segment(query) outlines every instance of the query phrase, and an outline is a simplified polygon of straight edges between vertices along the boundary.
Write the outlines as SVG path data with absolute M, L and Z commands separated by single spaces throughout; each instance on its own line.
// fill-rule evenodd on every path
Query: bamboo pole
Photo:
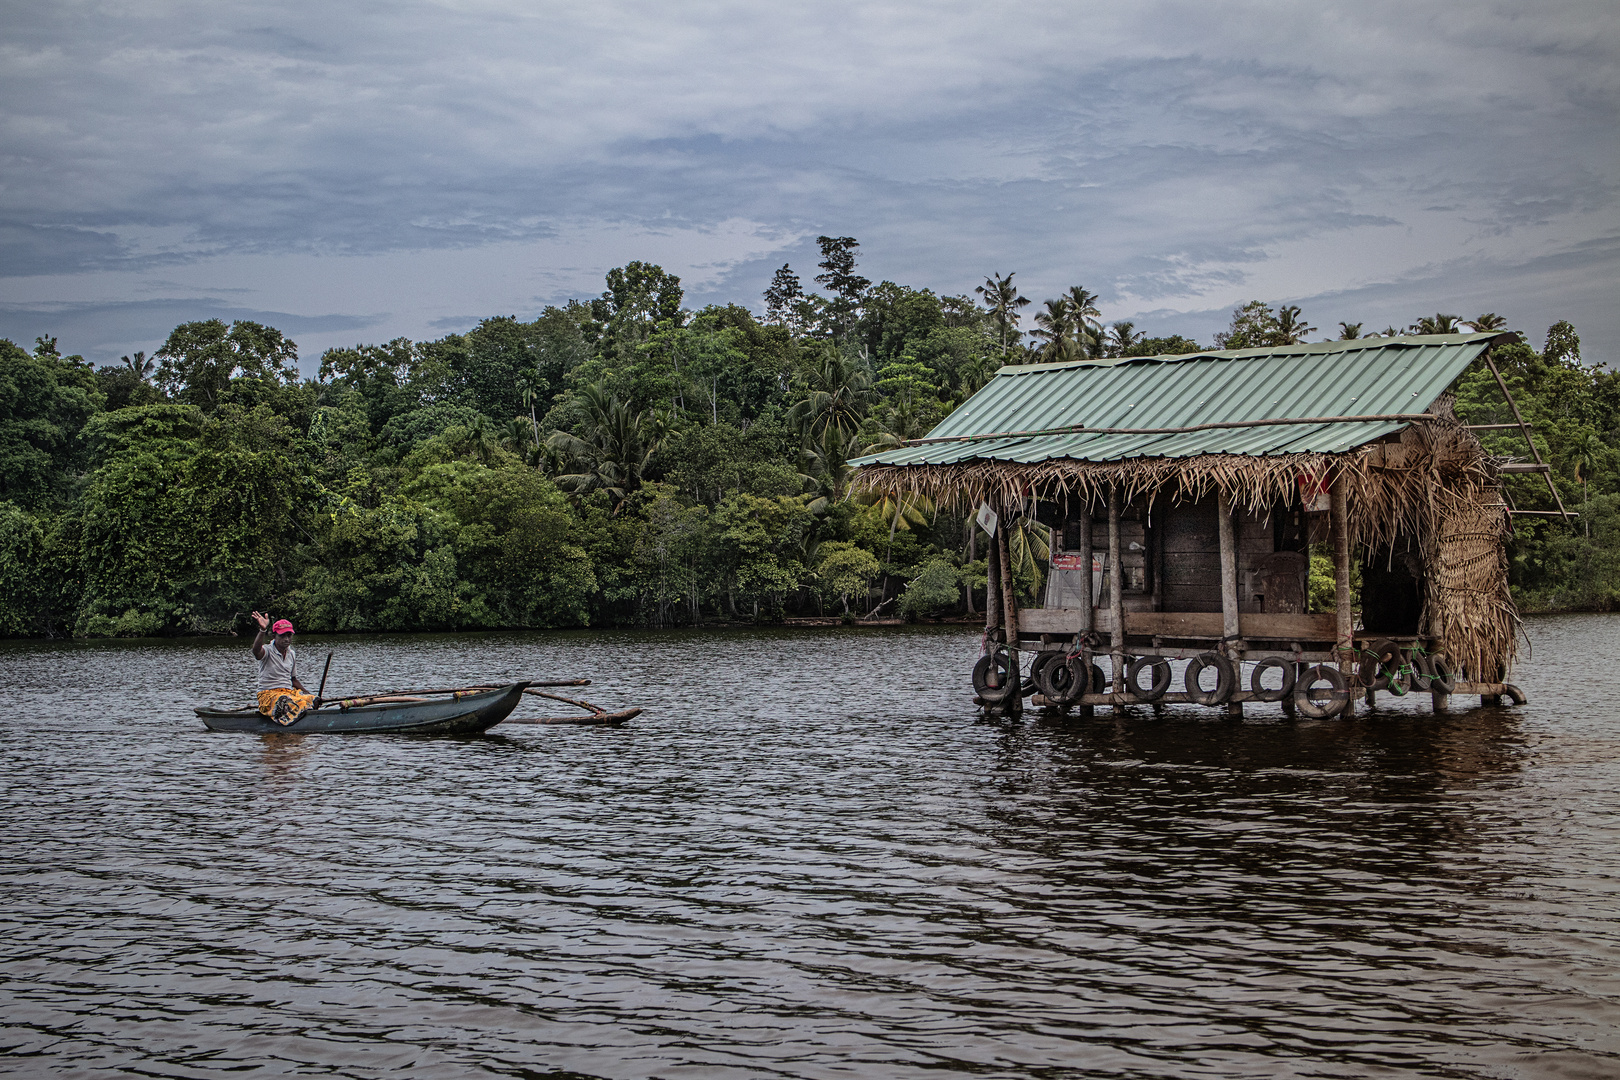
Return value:
M 1112 685 L 1114 694 L 1124 694 L 1124 673 L 1125 621 L 1123 605 L 1120 522 L 1121 514 L 1121 496 L 1119 487 L 1115 485 L 1110 488 L 1108 511 L 1109 541 L 1108 566 L 1110 585 L 1110 606 L 1114 629 L 1111 644 L 1111 651 L 1113 670 Z
M 1348 485 L 1342 471 L 1335 474 L 1330 489 L 1330 516 L 1334 551 L 1336 648 L 1339 652 L 1341 672 L 1349 677 L 1357 668 L 1354 652 L 1354 628 L 1351 594 L 1350 541 L 1348 510 Z M 1342 716 L 1354 713 L 1355 695 L 1350 693 Z

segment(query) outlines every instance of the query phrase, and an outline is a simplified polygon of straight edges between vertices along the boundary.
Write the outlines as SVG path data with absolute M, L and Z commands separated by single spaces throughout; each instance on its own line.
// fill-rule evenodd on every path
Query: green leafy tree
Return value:
M 823 257 L 818 266 L 822 271 L 815 279 L 832 293 L 825 315 L 830 336 L 837 342 L 845 341 L 854 327 L 864 303 L 870 280 L 855 273 L 855 253 L 860 243 L 853 237 L 818 236 L 817 241 Z
M 903 617 L 914 621 L 917 617 L 931 616 L 954 607 L 961 599 L 961 574 L 957 567 L 942 555 L 935 555 L 920 566 L 910 580 L 901 596 L 899 608 Z
M 993 274 L 974 290 L 981 298 L 996 329 L 1004 363 L 1008 360 L 1012 346 L 1017 342 L 1021 317 L 1020 311 L 1032 302 L 1020 294 L 1012 280 L 1016 272 L 1004 276 Z
M 249 321 L 237 321 L 227 326 L 222 320 L 214 319 L 178 325 L 155 355 L 160 360 L 156 380 L 169 396 L 211 412 L 216 408 L 234 379 L 240 378 L 292 385 L 297 382 L 297 345 L 274 328 Z
M 1459 333 L 1461 329 L 1460 321 L 1458 316 L 1439 313 L 1432 317 L 1424 316 L 1409 326 L 1408 330 L 1412 333 L 1420 335 L 1442 335 Z
M 816 573 L 829 594 L 841 601 L 843 613 L 850 614 L 849 601 L 851 596 L 869 597 L 871 585 L 879 575 L 881 568 L 879 561 L 870 551 L 846 541 L 828 541 L 821 544 L 817 551 Z
M 34 510 L 66 501 L 72 494 L 68 483 L 84 466 L 84 445 L 79 435 L 87 421 L 96 414 L 105 400 L 96 376 L 78 356 L 62 357 L 52 348 L 30 355 L 8 340 L 0 339 L 0 498 Z

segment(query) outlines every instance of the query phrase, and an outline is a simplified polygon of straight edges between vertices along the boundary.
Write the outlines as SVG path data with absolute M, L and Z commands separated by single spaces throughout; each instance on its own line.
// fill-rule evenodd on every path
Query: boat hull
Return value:
M 221 709 L 204 707 L 194 710 L 209 730 L 258 733 L 362 733 L 465 734 L 482 732 L 505 720 L 521 700 L 528 683 L 520 682 L 495 690 L 439 700 L 359 706 L 345 710 L 334 706 L 311 711 L 291 725 L 279 725 L 254 709 Z

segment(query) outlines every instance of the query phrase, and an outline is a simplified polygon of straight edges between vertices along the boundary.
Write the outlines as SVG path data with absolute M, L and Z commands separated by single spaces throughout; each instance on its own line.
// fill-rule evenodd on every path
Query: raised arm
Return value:
M 264 656 L 265 640 L 270 621 L 267 615 L 254 610 L 251 614 L 258 626 L 258 630 L 252 644 L 252 652 L 256 659 L 262 660 Z

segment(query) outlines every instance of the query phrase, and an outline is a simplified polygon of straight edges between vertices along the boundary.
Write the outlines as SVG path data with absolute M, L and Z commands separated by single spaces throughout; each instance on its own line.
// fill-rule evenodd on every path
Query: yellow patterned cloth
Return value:
M 296 723 L 313 704 L 315 699 L 313 695 L 284 688 L 278 688 L 260 691 L 257 696 L 260 713 L 284 726 Z

